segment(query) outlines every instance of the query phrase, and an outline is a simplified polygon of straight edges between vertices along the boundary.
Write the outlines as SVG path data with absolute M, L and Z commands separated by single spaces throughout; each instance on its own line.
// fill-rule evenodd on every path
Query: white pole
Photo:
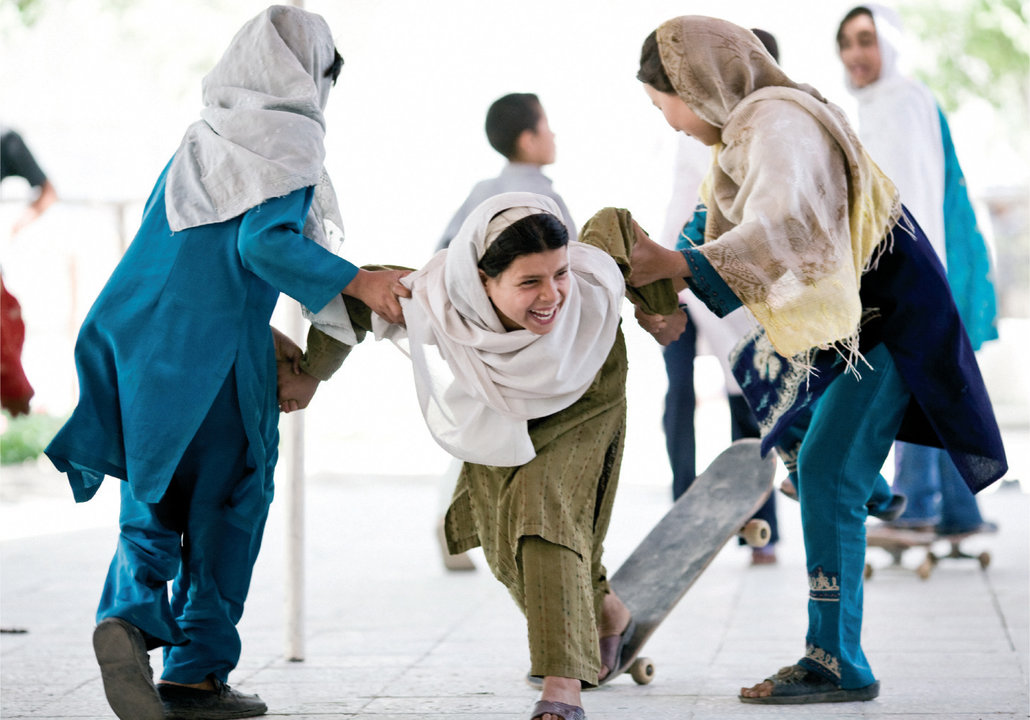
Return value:
M 289 458 L 288 485 L 286 496 L 286 539 L 285 655 L 286 661 L 299 662 L 304 660 L 304 585 L 305 567 L 304 550 L 305 529 L 304 486 L 305 482 L 304 451 L 305 436 L 303 411 L 296 411 L 286 416 L 287 424 Z M 302 338 L 303 322 L 299 306 L 295 306 L 293 316 L 291 337 Z
M 289 447 L 290 451 L 289 485 L 287 497 L 286 542 L 286 573 L 287 577 L 285 605 L 285 659 L 291 662 L 302 662 L 304 658 L 304 582 L 305 571 L 304 552 L 305 527 L 304 522 L 304 483 L 305 479 L 304 458 L 304 415 L 303 410 L 289 414 L 288 429 L 290 433 Z M 303 339 L 304 325 L 298 304 L 293 315 L 291 336 L 296 340 Z M 291 0 L 294 6 L 303 8 L 304 0 Z

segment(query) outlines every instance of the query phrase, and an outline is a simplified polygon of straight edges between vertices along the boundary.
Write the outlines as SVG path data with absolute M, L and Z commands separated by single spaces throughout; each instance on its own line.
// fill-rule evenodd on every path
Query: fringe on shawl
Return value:
M 788 362 L 792 369 L 806 372 L 806 387 L 812 374 L 817 372 L 813 358 L 816 353 L 823 350 L 834 350 L 845 363 L 845 374 L 852 373 L 856 379 L 861 380 L 859 364 L 872 368 L 859 349 L 861 327 L 869 320 L 879 316 L 879 308 L 865 308 L 863 312 L 859 325 L 853 334 L 830 345 L 817 347 L 788 359 Z M 882 256 L 893 251 L 895 231 L 899 229 L 914 238 L 916 235 L 913 223 L 907 212 L 903 211 L 895 223 L 884 235 L 883 239 L 876 247 L 861 271 L 862 275 L 876 268 Z

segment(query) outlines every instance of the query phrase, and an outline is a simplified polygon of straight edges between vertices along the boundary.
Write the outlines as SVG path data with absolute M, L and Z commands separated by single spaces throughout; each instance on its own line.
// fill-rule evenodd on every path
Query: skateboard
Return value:
M 726 543 L 740 535 L 753 548 L 768 544 L 770 529 L 765 520 L 751 520 L 770 494 L 776 466 L 774 456 L 760 457 L 760 440 L 743 438 L 724 450 L 692 484 L 610 578 L 611 586 L 631 612 L 637 627 L 621 651 L 619 668 L 607 675 L 602 684 L 626 672 L 638 684 L 649 684 L 654 677 L 655 665 L 651 659 L 639 656 L 643 646 Z
M 891 567 L 903 567 L 902 558 L 907 550 L 921 548 L 925 550 L 925 557 L 914 570 L 921 579 L 928 579 L 941 559 L 976 559 L 983 570 L 989 566 L 991 559 L 990 553 L 985 551 L 975 555 L 965 553 L 960 546 L 962 541 L 981 532 L 977 531 L 948 535 L 940 535 L 931 530 L 914 530 L 875 525 L 867 529 L 867 547 L 878 547 L 888 552 L 892 558 Z M 951 544 L 948 554 L 941 555 L 934 552 L 933 545 L 945 542 Z M 875 571 L 873 565 L 867 561 L 865 565 L 864 575 L 865 579 L 870 579 Z

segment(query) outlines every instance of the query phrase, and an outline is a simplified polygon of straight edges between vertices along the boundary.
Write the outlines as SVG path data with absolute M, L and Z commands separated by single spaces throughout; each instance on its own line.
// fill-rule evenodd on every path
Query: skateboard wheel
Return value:
M 634 681 L 639 685 L 644 685 L 648 684 L 653 680 L 655 673 L 655 667 L 653 661 L 649 658 L 642 657 L 633 661 L 628 671 Z
M 991 561 L 991 557 L 990 553 L 985 551 L 979 554 L 977 558 L 982 569 L 986 569 L 989 565 Z
M 763 547 L 767 545 L 771 536 L 771 530 L 768 522 L 760 519 L 751 519 L 743 528 L 742 536 L 747 544 L 752 547 Z
M 864 567 L 863 576 L 866 581 L 872 578 L 874 571 L 873 566 L 867 562 Z

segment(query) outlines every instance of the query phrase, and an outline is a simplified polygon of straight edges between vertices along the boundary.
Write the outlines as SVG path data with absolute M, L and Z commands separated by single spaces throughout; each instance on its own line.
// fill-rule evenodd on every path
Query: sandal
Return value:
M 602 685 L 623 672 L 625 667 L 621 660 L 623 650 L 633 635 L 636 627 L 636 621 L 631 617 L 629 622 L 621 634 L 608 636 L 600 638 L 600 655 L 602 665 L 609 668 L 608 673 L 599 679 L 598 685 Z
M 773 676 L 764 680 L 773 684 L 772 694 L 764 697 L 746 697 L 742 694 L 738 696 L 740 702 L 758 704 L 804 704 L 838 702 L 867 701 L 876 698 L 879 693 L 879 681 L 874 682 L 864 687 L 855 689 L 844 689 L 825 678 L 799 665 L 793 665 L 782 668 Z
M 545 701 L 541 700 L 536 703 L 529 720 L 536 720 L 546 714 L 556 715 L 566 720 L 586 720 L 585 710 L 581 707 L 559 702 Z

